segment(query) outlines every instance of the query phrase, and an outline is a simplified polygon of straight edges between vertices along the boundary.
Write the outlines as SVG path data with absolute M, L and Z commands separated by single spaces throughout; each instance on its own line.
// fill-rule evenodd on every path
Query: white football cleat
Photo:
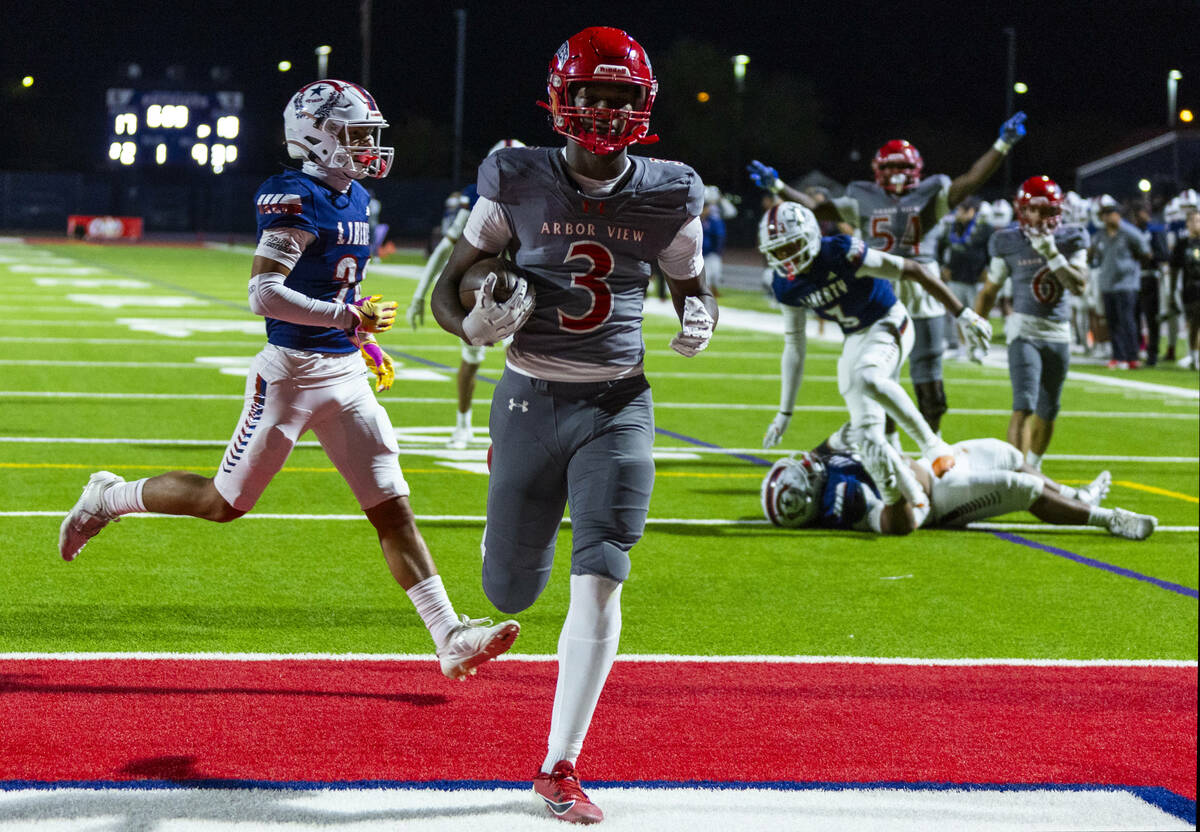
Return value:
M 1077 490 L 1077 499 L 1091 506 L 1099 506 L 1110 490 L 1112 479 L 1110 472 L 1106 470 L 1101 472 L 1091 483 Z
M 125 482 L 124 478 L 107 471 L 100 471 L 91 475 L 79 499 L 67 515 L 60 526 L 59 551 L 63 559 L 69 561 L 73 560 L 86 543 L 110 522 L 116 522 L 119 518 L 109 515 L 103 508 L 102 494 L 115 484 Z
M 1108 530 L 1115 536 L 1133 540 L 1142 540 L 1148 538 L 1153 532 L 1157 525 L 1157 518 L 1149 515 L 1139 514 L 1119 508 L 1114 508 L 1108 523 Z
M 507 620 L 493 626 L 490 618 L 470 619 L 465 613 L 461 618 L 462 624 L 453 631 L 445 647 L 437 653 L 443 674 L 449 678 L 462 680 L 475 673 L 478 666 L 507 651 L 515 641 L 520 629 L 518 622 L 514 620 Z
M 457 427 L 453 430 L 451 437 L 447 443 L 447 448 L 459 450 L 466 449 L 473 437 L 471 428 Z

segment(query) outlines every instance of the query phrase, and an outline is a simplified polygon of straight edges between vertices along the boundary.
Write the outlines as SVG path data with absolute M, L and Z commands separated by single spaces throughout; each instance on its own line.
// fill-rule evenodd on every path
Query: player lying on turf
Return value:
M 434 640 L 443 673 L 452 679 L 474 674 L 476 666 L 509 649 L 520 630 L 516 621 L 473 620 L 456 615 L 429 551 L 417 527 L 397 457 L 398 448 L 388 414 L 371 393 L 368 377 L 375 379 L 377 391 L 388 388 L 394 377 L 391 359 L 375 344 L 374 334 L 391 328 L 397 304 L 359 294 L 369 256 L 368 193 L 356 180 L 386 176 L 394 149 L 380 146 L 381 130 L 388 126 L 368 91 L 354 84 L 329 79 L 307 85 L 294 95 L 284 110 L 284 130 L 290 155 L 303 164 L 267 179 L 255 199 L 259 237 L 249 284 L 249 308 L 266 319 L 268 345 L 255 357 L 247 377 L 244 411 L 214 478 L 177 470 L 131 483 L 107 471 L 94 473 L 60 527 L 59 554 L 72 561 L 87 542 L 109 523 L 130 512 L 156 512 L 228 523 L 249 511 L 284 464 L 298 438 L 310 428 L 351 489 L 376 532 L 386 561 L 396 581 L 405 589 Z
M 837 366 L 838 388 L 850 413 L 850 443 L 858 443 L 868 436 L 875 441 L 885 441 L 885 413 L 915 440 L 939 477 L 954 463 L 947 444 L 932 430 L 899 383 L 899 371 L 914 342 L 909 313 L 895 295 L 888 280 L 903 278 L 920 283 L 958 318 L 965 343 L 984 353 L 991 338 L 991 326 L 962 303 L 939 278 L 915 261 L 866 247 L 862 240 L 845 235 L 823 237 L 813 212 L 794 201 L 771 206 L 759 225 L 758 247 L 775 270 L 772 288 L 785 313 L 785 349 L 782 360 L 780 409 L 766 432 L 763 444 L 766 449 L 777 443 L 788 426 L 802 375 L 805 345 L 805 307 L 840 326 L 846 339 Z
M 956 465 L 943 478 L 934 477 L 929 462 L 908 460 L 886 442 L 864 442 L 861 455 L 847 452 L 805 452 L 777 461 L 761 483 L 760 498 L 765 515 L 775 525 L 789 528 L 810 526 L 903 535 L 921 527 L 957 527 L 1011 512 L 1028 511 L 1044 522 L 1059 525 L 1087 525 L 1104 528 L 1116 536 L 1139 541 L 1152 535 L 1158 519 L 1119 508 L 1101 508 L 1112 476 L 1104 470 L 1088 485 L 1078 489 L 1055 482 L 1025 463 L 1020 450 L 1001 440 L 988 438 L 963 441 L 952 446 Z

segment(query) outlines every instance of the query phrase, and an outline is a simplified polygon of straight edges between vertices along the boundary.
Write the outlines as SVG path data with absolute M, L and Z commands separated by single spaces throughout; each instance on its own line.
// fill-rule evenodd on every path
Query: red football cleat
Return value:
M 582 824 L 589 824 L 601 822 L 604 816 L 602 810 L 590 801 L 583 791 L 573 766 L 568 760 L 560 760 L 549 774 L 540 772 L 533 779 L 533 791 L 542 799 L 553 816 L 566 822 Z

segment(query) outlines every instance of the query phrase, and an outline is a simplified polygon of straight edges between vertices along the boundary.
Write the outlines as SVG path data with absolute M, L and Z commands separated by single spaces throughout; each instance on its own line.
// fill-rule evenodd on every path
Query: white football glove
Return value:
M 1031 245 L 1037 253 L 1048 261 L 1053 259 L 1059 254 L 1053 234 L 1045 234 L 1030 232 L 1027 235 Z
M 773 419 L 766 431 L 762 444 L 763 449 L 768 449 L 779 444 L 790 423 L 791 413 L 778 412 Z
M 511 335 L 523 326 L 534 310 L 535 301 L 525 278 L 519 278 L 515 289 L 507 301 L 497 302 L 493 295 L 498 276 L 493 272 L 486 277 L 477 294 L 475 305 L 463 321 L 464 338 L 474 346 L 489 346 Z
M 957 318 L 958 329 L 962 339 L 966 343 L 971 360 L 977 363 L 983 363 L 983 357 L 987 352 L 993 334 L 990 322 L 978 315 L 975 311 L 968 307 L 964 308 Z
M 671 348 L 685 357 L 692 357 L 706 348 L 712 336 L 715 322 L 700 299 L 694 296 L 686 297 L 681 331 L 674 336 L 670 343 Z
M 860 445 L 863 464 L 878 489 L 885 504 L 892 505 L 900 501 L 903 495 L 899 487 L 899 477 L 898 466 L 901 462 L 890 445 L 874 441 L 869 437 L 864 437 Z

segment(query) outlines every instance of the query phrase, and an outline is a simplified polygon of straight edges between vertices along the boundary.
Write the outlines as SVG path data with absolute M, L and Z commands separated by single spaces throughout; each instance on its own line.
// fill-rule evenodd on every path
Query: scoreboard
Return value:
M 188 166 L 218 174 L 238 159 L 240 120 L 244 96 L 240 91 L 191 92 L 110 88 L 107 92 L 108 131 L 107 158 L 113 166 L 168 166 L 178 168 Z

